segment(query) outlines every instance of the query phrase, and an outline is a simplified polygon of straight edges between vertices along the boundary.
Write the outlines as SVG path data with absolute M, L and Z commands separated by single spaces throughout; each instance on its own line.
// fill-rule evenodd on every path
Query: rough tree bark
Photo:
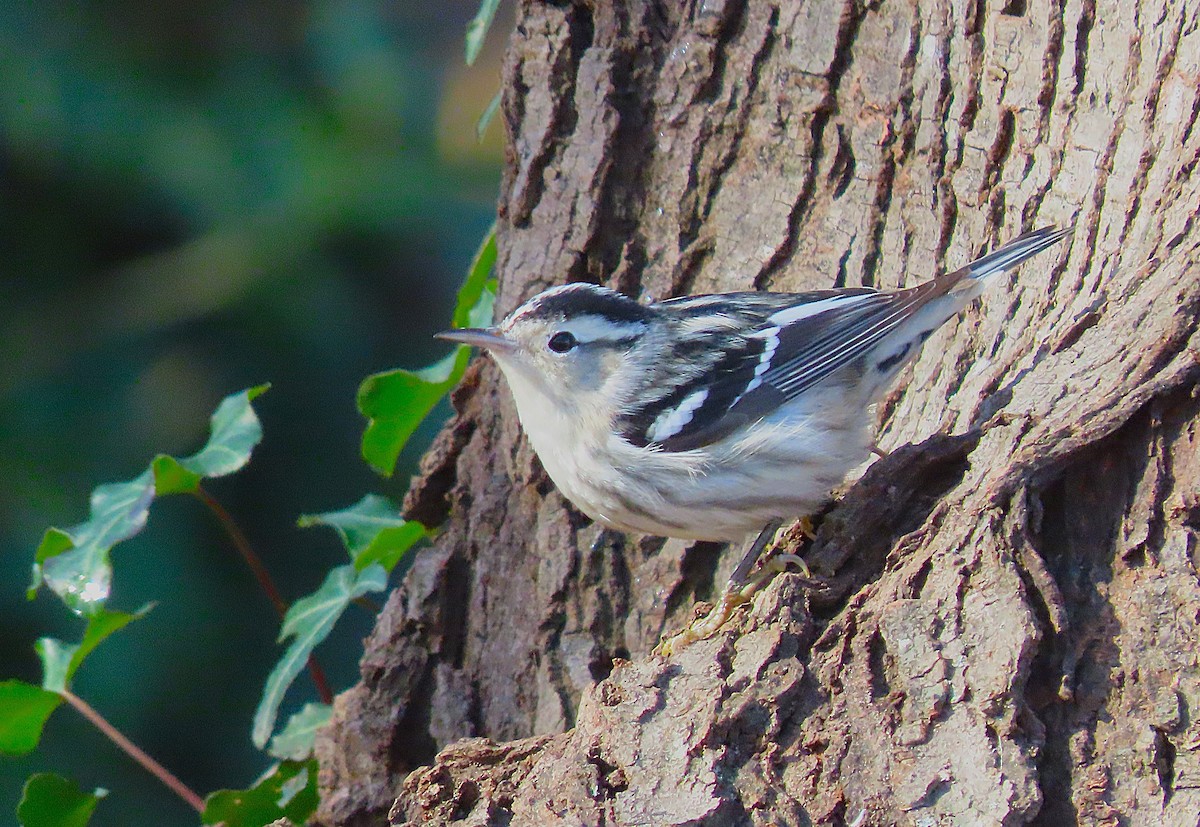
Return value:
M 663 633 L 682 626 L 735 562 L 719 546 L 630 537 L 591 547 L 599 532 L 557 495 L 522 436 L 496 368 L 478 361 L 453 399 L 458 414 L 438 439 L 406 504 L 411 515 L 446 527 L 392 595 L 365 650 L 361 683 L 340 697 L 321 743 L 324 824 L 405 824 L 655 825 L 830 824 L 1196 824 L 1200 805 L 1200 671 L 1198 656 L 1200 521 L 1200 269 L 1200 178 L 1200 3 L 1164 0 L 958 1 L 765 0 L 522 2 L 506 60 L 504 111 L 510 149 L 499 209 L 500 312 L 550 284 L 596 280 L 645 297 L 733 289 L 796 290 L 861 283 L 891 288 L 920 282 L 1036 225 L 1077 221 L 1073 241 L 1035 259 L 935 337 L 878 412 L 886 458 L 875 462 L 823 519 L 810 559 L 816 582 L 781 575 L 726 631 L 665 661 L 649 654 Z

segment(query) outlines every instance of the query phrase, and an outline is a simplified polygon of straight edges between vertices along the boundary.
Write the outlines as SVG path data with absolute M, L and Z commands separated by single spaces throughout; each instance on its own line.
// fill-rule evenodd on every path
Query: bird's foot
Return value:
M 764 561 L 761 572 L 754 582 L 763 581 L 753 590 L 755 591 L 771 579 L 774 575 L 786 572 L 793 566 L 797 569 L 799 574 L 806 579 L 812 579 L 812 572 L 804 558 L 797 554 L 786 552 L 776 552 Z
M 727 586 L 717 604 L 705 614 L 699 617 L 689 626 L 661 642 L 653 652 L 662 657 L 669 657 L 695 642 L 707 639 L 716 633 L 732 616 L 738 608 L 751 600 L 753 592 L 742 589 L 733 589 Z
M 750 576 L 749 572 L 760 557 L 764 548 L 773 540 L 780 527 L 779 522 L 768 526 L 757 538 L 730 579 L 715 606 L 694 621 L 690 626 L 661 642 L 654 653 L 666 658 L 693 643 L 711 637 L 728 621 L 739 607 L 751 601 L 754 595 L 778 574 L 787 571 L 789 566 L 796 566 L 804 578 L 811 578 L 811 571 L 803 558 L 796 554 L 784 552 L 770 553 L 762 562 L 756 574 Z M 816 537 L 811 519 L 804 517 L 795 524 L 809 541 Z
M 777 575 L 789 571 L 789 567 L 795 567 L 803 578 L 812 579 L 812 573 L 804 558 L 799 555 L 788 552 L 777 551 L 770 554 L 761 564 L 756 574 L 740 587 L 738 592 L 741 596 L 742 602 L 747 602 Z M 806 536 L 812 536 L 805 530 Z

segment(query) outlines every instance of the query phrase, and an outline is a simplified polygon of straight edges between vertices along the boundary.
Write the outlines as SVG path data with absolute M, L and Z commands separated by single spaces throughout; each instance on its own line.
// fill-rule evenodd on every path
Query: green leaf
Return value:
M 459 382 L 471 357 L 469 347 L 459 345 L 454 353 L 431 366 L 417 371 L 399 369 L 375 374 L 364 380 L 358 391 L 358 409 L 369 420 L 360 446 L 363 457 L 377 472 L 385 476 L 391 476 L 400 452 L 412 434 L 442 397 Z M 482 326 L 490 323 L 494 294 L 489 288 L 489 277 L 496 258 L 495 232 L 493 228 L 478 251 L 458 296 L 452 321 L 454 327 Z
M 476 135 L 477 141 L 482 142 L 486 133 L 488 127 L 494 118 L 498 111 L 502 100 L 502 90 L 498 90 L 494 95 L 478 120 L 476 126 Z
M 27 594 L 31 600 L 43 582 L 76 613 L 90 615 L 100 610 L 110 594 L 112 573 L 110 551 L 114 545 L 135 535 L 145 527 L 154 496 L 195 491 L 201 478 L 229 474 L 245 465 L 252 449 L 262 438 L 261 426 L 249 403 L 269 386 L 262 385 L 230 396 L 223 400 L 212 417 L 211 437 L 200 452 L 181 460 L 164 455 L 159 455 L 141 475 L 127 482 L 103 484 L 93 491 L 88 521 L 69 529 L 49 528 L 36 552 L 32 581 Z
M 55 528 L 50 528 L 46 532 L 35 554 L 35 564 L 70 550 L 75 545 L 70 534 L 63 530 Z M 33 589 L 38 585 L 35 581 Z
M 303 824 L 315 810 L 318 802 L 317 781 L 318 768 L 315 759 L 306 762 L 284 761 L 269 772 L 252 787 L 245 790 L 221 790 L 208 795 L 202 818 L 202 824 L 223 824 L 227 827 L 261 827 L 281 818 L 287 818 L 296 824 Z
M 487 305 L 488 314 L 486 319 L 472 318 L 472 314 L 488 292 L 489 280 L 497 258 L 496 228 L 494 223 L 476 253 L 463 284 L 458 291 L 455 309 L 452 316 L 452 326 L 458 328 L 472 326 L 479 327 L 490 323 L 491 315 L 491 304 Z
M 380 563 L 389 573 L 412 545 L 427 535 L 428 531 L 421 523 L 405 520 L 400 516 L 398 507 L 388 499 L 374 495 L 368 495 L 351 507 L 338 511 L 299 517 L 298 524 L 302 527 L 325 525 L 335 529 L 349 553 L 356 569 L 361 571 L 373 563 Z
M 276 758 L 300 761 L 307 759 L 312 753 L 316 732 L 329 721 L 332 711 L 331 705 L 309 702 L 300 711 L 294 714 L 281 732 L 272 737 L 267 750 L 268 754 Z
M 35 648 L 42 662 L 43 668 L 43 689 L 56 693 L 60 693 L 66 689 L 69 679 L 70 665 L 80 648 L 80 644 L 67 644 L 52 637 L 43 637 L 36 642 Z
M 252 740 L 260 749 L 265 746 L 274 728 L 280 704 L 286 691 L 304 666 L 311 651 L 327 637 L 334 625 L 351 601 L 369 592 L 381 591 L 386 587 L 387 574 L 381 565 L 374 564 L 359 573 L 351 563 L 332 569 L 319 589 L 314 593 L 295 602 L 285 616 L 280 635 L 281 641 L 290 637 L 294 639 L 269 676 L 253 722 Z
M 61 696 L 16 679 L 0 682 L 0 752 L 12 755 L 25 755 L 37 747 L 44 726 L 50 715 L 62 701 Z
M 91 653 L 101 642 L 133 621 L 143 618 L 153 607 L 154 603 L 149 603 L 132 613 L 104 610 L 90 617 L 81 642 L 69 665 L 68 672 L 68 681 L 72 678 L 85 657 Z
M 490 326 L 492 322 L 495 298 L 496 280 L 490 280 L 485 283 L 485 288 L 479 296 L 475 304 L 468 313 L 468 327 L 481 328 Z
M 499 0 L 482 0 L 480 7 L 476 15 L 468 25 L 466 35 L 466 62 L 468 66 L 473 65 L 478 57 L 499 5 Z
M 84 793 L 73 781 L 52 773 L 40 773 L 32 776 L 27 780 L 17 811 L 18 822 L 25 827 L 83 827 L 89 822 L 99 800 L 107 795 L 107 790 L 97 788 L 93 793 Z
M 465 370 L 470 354 L 468 347 L 459 346 L 452 355 L 427 368 L 417 371 L 398 369 L 368 376 L 358 391 L 359 411 L 370 420 L 362 441 L 362 454 L 376 471 L 386 476 L 391 475 L 400 452 L 414 431 L 446 393 L 456 385 Z
M 67 689 L 76 671 L 87 656 L 105 639 L 131 622 L 146 615 L 154 605 L 148 604 L 134 613 L 109 611 L 102 608 L 90 617 L 80 644 L 67 644 L 50 637 L 41 638 L 35 646 L 43 665 L 43 689 L 57 693 Z
M 90 520 L 67 530 L 50 528 L 36 552 L 33 583 L 30 596 L 43 581 L 74 611 L 81 614 L 89 614 L 101 607 L 110 593 L 112 572 L 108 554 L 112 546 L 136 534 L 145 526 L 155 491 L 152 473 L 149 469 L 130 482 L 104 484 L 95 489 L 91 497 Z
M 177 461 L 182 468 L 204 478 L 212 478 L 234 473 L 246 465 L 250 458 L 252 451 L 262 439 L 262 426 L 250 403 L 270 388 L 269 384 L 262 384 L 225 398 L 211 417 L 211 436 L 206 445 L 197 453 Z
M 191 493 L 197 491 L 202 476 L 184 467 L 179 460 L 167 455 L 157 455 L 151 465 L 157 495 L 161 496 L 178 493 Z

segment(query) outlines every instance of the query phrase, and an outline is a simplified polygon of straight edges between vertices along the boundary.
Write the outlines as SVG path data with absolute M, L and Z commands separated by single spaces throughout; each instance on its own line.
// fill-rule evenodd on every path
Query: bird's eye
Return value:
M 549 349 L 557 353 L 566 353 L 575 347 L 578 343 L 574 335 L 566 331 L 559 331 L 550 337 L 548 344 Z

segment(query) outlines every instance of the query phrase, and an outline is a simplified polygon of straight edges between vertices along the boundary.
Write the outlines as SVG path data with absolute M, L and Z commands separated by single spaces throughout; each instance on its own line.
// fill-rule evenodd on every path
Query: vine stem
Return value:
M 281 620 L 285 618 L 288 607 L 261 559 L 253 549 L 247 537 L 223 505 L 198 484 L 194 494 L 214 515 L 251 571 L 279 615 Z M 332 704 L 333 696 L 328 681 L 322 668 L 314 655 L 310 653 L 307 660 L 307 667 L 319 697 L 324 704 Z
M 87 720 L 107 737 L 119 748 L 199 813 L 203 814 L 205 807 L 204 803 L 199 795 L 188 787 L 173 774 L 132 742 L 83 699 L 66 689 L 61 689 L 57 693 L 82 715 Z

